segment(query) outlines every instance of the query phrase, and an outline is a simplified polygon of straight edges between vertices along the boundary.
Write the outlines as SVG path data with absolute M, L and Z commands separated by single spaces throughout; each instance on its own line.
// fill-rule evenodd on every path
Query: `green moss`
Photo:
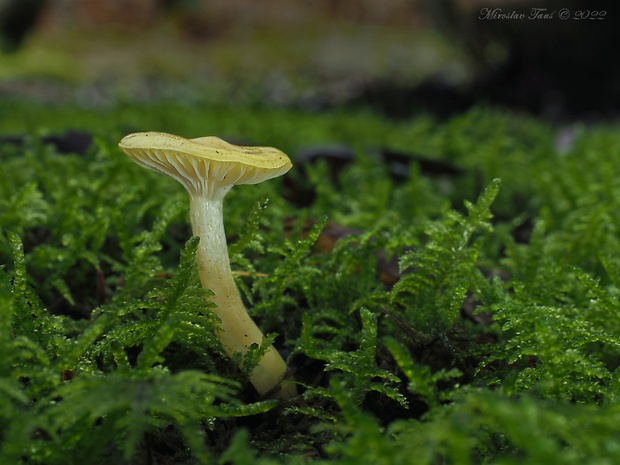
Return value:
M 0 451 L 1 463 L 317 463 L 334 464 L 375 463 L 466 464 L 615 463 L 619 447 L 620 290 L 617 210 L 620 188 L 611 173 L 620 142 L 615 128 L 580 128 L 574 147 L 561 155 L 552 148 L 553 128 L 539 122 L 480 108 L 440 124 L 426 117 L 391 124 L 368 112 L 339 111 L 325 114 L 257 107 L 199 107 L 175 104 L 127 104 L 97 112 L 85 109 L 38 107 L 5 101 L 0 129 L 38 134 L 70 126 L 93 130 L 97 141 L 86 155 L 60 154 L 34 137 L 19 148 L 0 146 L 3 169 L 0 196 Z M 174 181 L 143 170 L 122 156 L 115 143 L 126 130 L 163 130 L 188 136 L 209 132 L 280 147 L 293 156 L 308 143 L 345 142 L 356 149 L 354 161 L 334 174 L 326 162 L 306 167 L 305 175 L 291 171 L 295 184 L 279 180 L 233 189 L 225 201 L 226 227 L 235 277 L 252 316 L 287 359 L 301 396 L 285 403 L 258 398 L 245 376 L 262 350 L 258 346 L 247 354 L 243 371 L 225 357 L 214 332 L 219 327 L 208 295 L 197 279 L 186 195 Z M 396 177 L 369 148 L 377 145 L 409 150 L 460 168 L 461 174 L 430 175 L 412 155 L 409 168 Z M 291 191 L 304 187 L 315 194 L 302 208 Z

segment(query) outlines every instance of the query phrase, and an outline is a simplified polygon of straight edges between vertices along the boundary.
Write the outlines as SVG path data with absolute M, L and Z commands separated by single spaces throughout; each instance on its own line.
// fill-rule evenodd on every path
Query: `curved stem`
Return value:
M 193 235 L 201 237 L 196 254 L 202 286 L 215 292 L 212 300 L 217 306 L 215 310 L 221 321 L 221 330 L 217 334 L 228 356 L 231 357 L 238 352 L 244 355 L 252 344 L 261 345 L 264 335 L 248 314 L 242 301 L 231 271 L 223 222 L 223 198 L 228 190 L 222 190 L 209 198 L 205 195 L 190 195 L 190 215 Z M 288 369 L 286 364 L 278 352 L 271 346 L 250 375 L 250 381 L 262 396 L 276 389 Z M 294 385 L 287 383 L 280 391 L 280 397 L 289 397 L 295 394 Z

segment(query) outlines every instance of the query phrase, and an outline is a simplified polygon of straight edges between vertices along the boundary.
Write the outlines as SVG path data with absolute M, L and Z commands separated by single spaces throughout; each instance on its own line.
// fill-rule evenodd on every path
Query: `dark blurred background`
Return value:
M 46 102 L 69 102 L 92 106 L 107 105 L 123 100 L 174 99 L 200 102 L 222 100 L 238 103 L 274 104 L 319 110 L 345 105 L 370 107 L 392 118 L 406 118 L 421 112 L 446 117 L 483 102 L 561 122 L 576 120 L 597 121 L 617 118 L 620 101 L 620 1 L 489 0 L 286 0 L 0 0 L 0 98 L 19 96 Z

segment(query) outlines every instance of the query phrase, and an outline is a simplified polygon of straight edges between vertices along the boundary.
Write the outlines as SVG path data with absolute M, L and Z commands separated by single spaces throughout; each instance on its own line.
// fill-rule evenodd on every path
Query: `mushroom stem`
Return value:
M 204 287 L 212 290 L 214 294 L 212 300 L 217 306 L 215 310 L 221 322 L 221 330 L 216 333 L 229 358 L 238 353 L 244 355 L 252 344 L 260 345 L 263 340 L 263 334 L 248 314 L 242 301 L 231 271 L 223 220 L 223 198 L 229 189 L 221 189 L 215 195 L 210 196 L 206 193 L 190 195 L 190 210 L 192 234 L 201 238 L 196 253 L 201 283 Z M 280 384 L 287 370 L 286 364 L 274 347 L 270 346 L 250 375 L 250 381 L 261 395 L 271 393 L 280 388 L 278 395 L 284 399 L 296 395 L 295 385 L 289 382 Z

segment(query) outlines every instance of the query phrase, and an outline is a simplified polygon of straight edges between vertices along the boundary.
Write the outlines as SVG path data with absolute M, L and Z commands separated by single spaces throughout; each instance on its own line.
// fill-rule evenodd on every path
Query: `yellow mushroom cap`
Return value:
M 241 184 L 255 184 L 285 174 L 293 165 L 286 154 L 272 147 L 252 147 L 235 145 L 213 136 L 188 139 L 166 133 L 154 132 L 142 132 L 127 135 L 120 141 L 119 146 L 130 158 L 143 167 L 171 176 L 181 182 L 191 194 L 205 192 L 212 194 L 224 187 L 226 192 L 231 186 Z

